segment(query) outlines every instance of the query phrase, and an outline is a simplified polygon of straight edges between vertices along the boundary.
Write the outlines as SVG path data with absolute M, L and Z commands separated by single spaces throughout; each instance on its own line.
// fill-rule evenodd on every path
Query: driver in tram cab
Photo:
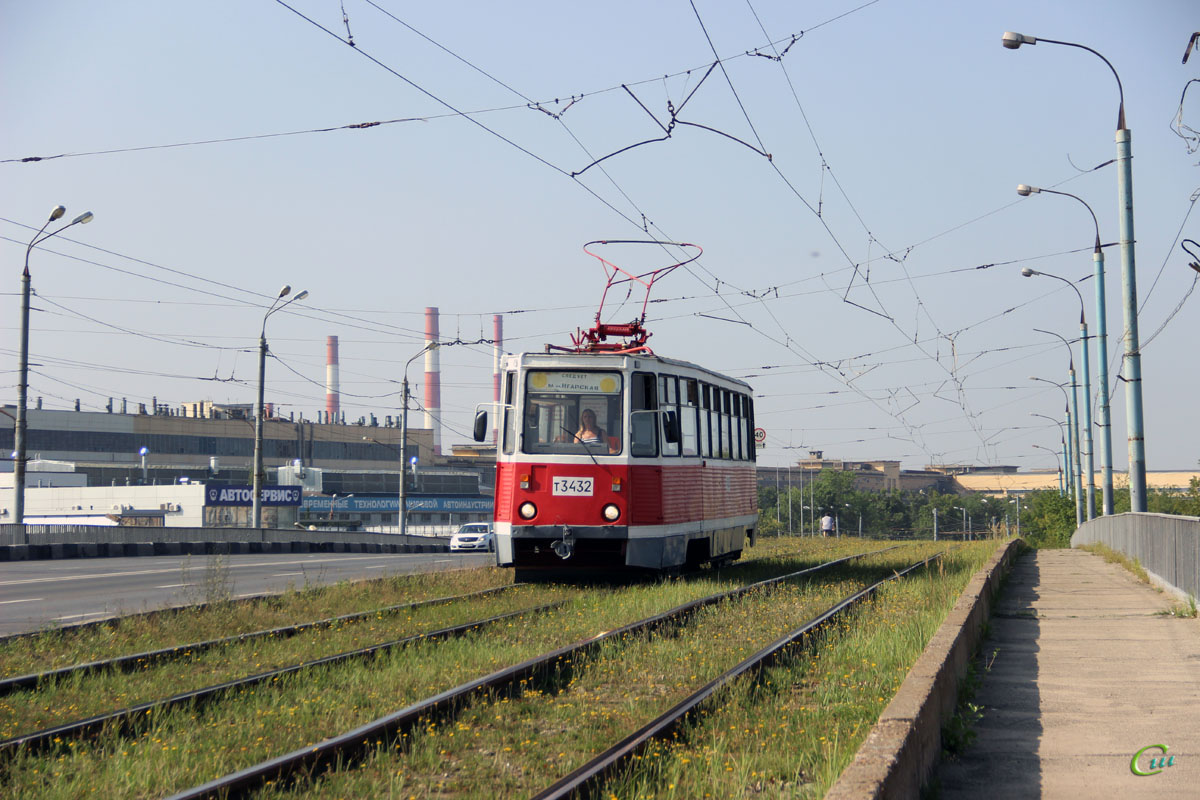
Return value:
M 579 429 L 573 435 L 573 441 L 587 445 L 604 445 L 611 454 L 619 451 L 619 444 L 613 437 L 609 437 L 603 428 L 599 427 L 595 411 L 589 408 L 581 411 Z
M 606 438 L 604 430 L 598 426 L 595 410 L 585 409 L 581 412 L 579 429 L 574 435 L 574 441 L 584 444 L 599 444 L 604 443 Z

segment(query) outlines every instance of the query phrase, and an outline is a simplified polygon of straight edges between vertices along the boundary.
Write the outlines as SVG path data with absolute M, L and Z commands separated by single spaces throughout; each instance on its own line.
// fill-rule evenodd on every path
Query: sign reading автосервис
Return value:
M 604 394 L 617 394 L 620 390 L 620 379 L 616 374 L 605 372 L 538 371 L 529 373 L 529 386 L 533 391 L 542 392 Z
M 206 506 L 252 506 L 253 490 L 251 486 L 225 485 L 208 485 L 206 489 L 205 496 Z M 261 504 L 268 506 L 301 506 L 302 492 L 301 486 L 266 486 L 261 488 Z

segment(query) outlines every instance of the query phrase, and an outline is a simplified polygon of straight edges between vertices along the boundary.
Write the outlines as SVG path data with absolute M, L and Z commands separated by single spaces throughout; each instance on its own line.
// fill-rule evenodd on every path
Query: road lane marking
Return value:
M 277 573 L 272 575 L 272 577 L 278 577 L 291 576 L 304 575 L 304 572 L 289 572 L 285 573 Z
M 177 588 L 194 586 L 198 584 L 192 583 L 182 583 L 178 584 L 160 585 L 154 588 L 160 589 Z
M 123 578 L 131 576 L 179 573 L 186 565 L 189 569 L 204 567 L 203 563 L 188 565 L 181 563 L 168 568 L 92 574 L 56 576 L 5 581 L 0 581 L 0 586 L 8 586 L 55 582 L 115 578 Z M 309 559 L 269 562 L 233 563 L 226 564 L 229 569 L 242 569 L 272 566 L 285 566 L 312 563 Z M 423 554 L 383 554 L 385 555 L 357 556 L 329 559 L 330 564 L 367 560 L 377 560 L 391 556 L 411 557 Z
M 73 614 L 52 618 L 56 621 L 77 620 L 92 617 L 99 617 L 110 616 L 109 612 L 89 612 L 91 613 Z
M 24 599 L 21 599 L 4 601 L 0 601 L 0 605 L 22 603 L 31 602 L 35 602 L 43 600 L 43 598 L 28 598 Z

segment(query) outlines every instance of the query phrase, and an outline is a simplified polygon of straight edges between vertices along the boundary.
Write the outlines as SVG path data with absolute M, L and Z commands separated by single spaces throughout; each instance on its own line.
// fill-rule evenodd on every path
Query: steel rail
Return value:
M 459 636 L 494 623 L 525 615 L 543 612 L 562 606 L 565 601 L 553 603 L 496 616 L 320 658 L 221 683 L 79 720 L 0 741 L 0 759 L 16 751 L 28 752 L 41 750 L 54 743 L 56 739 L 77 738 L 94 733 L 110 725 L 124 730 L 132 720 L 148 718 L 185 704 L 201 705 L 217 696 L 233 690 L 275 681 L 286 676 L 319 666 L 329 666 L 376 656 L 389 650 L 427 641 L 437 641 Z
M 360 757 L 380 740 L 411 729 L 432 718 L 443 718 L 451 714 L 477 692 L 488 689 L 503 690 L 556 671 L 604 642 L 655 629 L 668 623 L 681 621 L 702 608 L 772 586 L 804 575 L 899 547 L 895 546 L 852 555 L 686 603 L 656 615 L 584 639 L 472 680 L 338 735 L 171 795 L 168 800 L 230 799 L 244 796 L 270 781 L 282 779 L 301 771 L 311 776 L 334 765 L 344 765 Z
M 188 655 L 227 645 L 238 644 L 268 637 L 288 638 L 308 630 L 361 620 L 380 615 L 396 613 L 405 610 L 472 599 L 507 590 L 525 584 L 513 584 L 471 593 L 400 604 L 368 611 L 353 613 L 325 619 L 194 643 L 177 645 L 157 650 L 82 663 L 57 669 L 0 680 L 0 697 L 21 689 L 35 688 L 48 681 L 106 669 L 130 671 L 152 664 L 176 660 Z
M 579 796 L 647 747 L 654 740 L 666 737 L 723 688 L 747 673 L 755 674 L 776 661 L 785 648 L 816 633 L 838 616 L 867 598 L 885 584 L 909 573 L 944 555 L 944 551 L 913 564 L 843 599 L 799 628 L 783 636 L 725 672 L 661 715 L 534 796 L 530 800 L 555 800 Z

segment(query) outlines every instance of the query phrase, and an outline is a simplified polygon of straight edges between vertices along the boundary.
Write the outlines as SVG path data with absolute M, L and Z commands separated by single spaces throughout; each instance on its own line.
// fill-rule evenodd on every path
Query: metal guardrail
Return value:
M 449 544 L 449 536 L 430 536 L 300 529 L 232 528 L 58 525 L 8 525 L 0 525 L 0 561 L 53 558 L 231 553 L 313 552 L 398 552 L 445 551 Z
M 1150 573 L 1179 592 L 1194 597 L 1200 597 L 1200 518 L 1162 514 L 1125 512 L 1121 514 L 1099 517 L 1083 523 L 1071 537 L 1072 546 L 1101 543 L 1138 561 Z

